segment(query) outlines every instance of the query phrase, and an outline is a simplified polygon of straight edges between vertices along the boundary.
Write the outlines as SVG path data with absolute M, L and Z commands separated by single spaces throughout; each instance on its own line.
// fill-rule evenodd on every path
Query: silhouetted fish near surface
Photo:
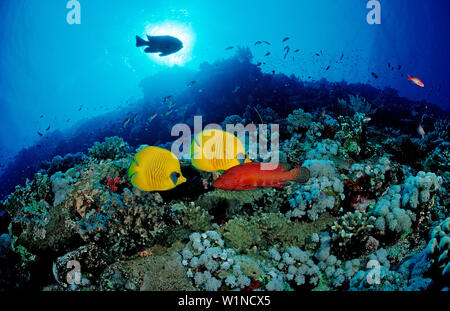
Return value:
M 342 60 L 344 56 L 344 54 L 343 52 L 340 58 L 340 60 Z
M 138 114 L 134 114 L 136 115 L 133 117 L 133 124 L 135 124 L 137 120 L 138 116 Z
M 42 115 L 41 114 L 40 119 L 44 118 L 44 115 Z
M 290 39 L 290 37 L 286 37 L 281 41 L 284 42 L 285 42 Z
M 271 43 L 267 41 L 262 41 L 262 43 L 264 43 L 268 45 L 271 45 Z
M 234 48 L 233 46 L 230 46 L 225 49 L 226 50 L 230 50 Z
M 49 127 L 45 130 L 48 131 L 49 131 L 51 127 L 52 126 L 47 126 Z
M 78 110 L 79 111 L 81 111 L 83 107 L 83 105 L 81 105 Z
M 294 53 L 298 53 L 300 50 L 301 49 L 298 49 L 294 50 Z
M 330 66 L 327 66 L 325 70 L 328 71 L 330 68 Z
M 379 77 L 376 73 L 372 72 L 371 74 L 374 78 L 378 79 Z
M 262 44 L 262 41 L 257 41 L 253 44 L 256 46 Z
M 179 51 L 183 48 L 183 44 L 181 40 L 172 36 L 151 36 L 147 35 L 148 42 L 136 35 L 136 47 L 140 47 L 147 46 L 144 50 L 145 53 L 160 53 L 159 56 L 162 57 L 170 55 L 175 53 Z
M 37 133 L 38 135 L 42 137 L 44 135 L 42 133 L 38 132 Z
M 268 52 L 263 56 L 269 56 L 271 53 L 272 52 Z

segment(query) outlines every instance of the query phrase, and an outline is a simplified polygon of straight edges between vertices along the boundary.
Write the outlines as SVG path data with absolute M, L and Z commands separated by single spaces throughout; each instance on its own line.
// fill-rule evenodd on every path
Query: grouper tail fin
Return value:
M 136 47 L 138 47 L 147 46 L 148 44 L 147 42 L 138 36 L 136 34 Z

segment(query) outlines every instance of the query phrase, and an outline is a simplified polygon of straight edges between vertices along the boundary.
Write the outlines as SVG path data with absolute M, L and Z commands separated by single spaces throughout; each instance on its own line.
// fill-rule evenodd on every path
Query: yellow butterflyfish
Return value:
M 234 134 L 220 130 L 212 129 L 210 130 L 205 130 L 197 134 L 191 144 L 191 159 L 193 166 L 200 170 L 212 172 L 217 171 L 224 171 L 239 164 L 251 162 L 246 156 L 245 149 L 241 141 Z
M 167 150 L 158 147 L 150 146 L 139 151 L 135 156 L 128 170 L 128 175 L 133 185 L 134 186 L 143 191 L 164 191 L 172 189 L 181 184 L 186 182 L 186 178 L 182 176 L 179 161 L 173 153 Z

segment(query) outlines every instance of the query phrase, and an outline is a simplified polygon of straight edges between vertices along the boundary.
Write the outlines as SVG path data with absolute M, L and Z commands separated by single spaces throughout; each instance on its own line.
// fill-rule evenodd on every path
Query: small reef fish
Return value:
M 325 70 L 326 71 L 328 71 L 330 69 L 330 65 L 328 65 Z
M 234 46 L 230 46 L 225 49 L 226 50 L 230 50 L 234 48 Z
M 79 111 L 81 111 L 83 107 L 83 105 L 81 105 L 78 110 Z
M 301 49 L 298 49 L 294 50 L 294 53 L 298 53 L 300 50 Z
M 41 114 L 40 119 L 44 118 L 44 115 L 42 115 Z
M 262 41 L 256 41 L 254 44 L 255 46 L 263 44 L 262 43 Z
M 151 115 L 147 120 L 148 123 L 152 122 L 158 115 L 159 114 L 155 113 Z
M 44 135 L 42 133 L 38 132 L 37 133 L 38 135 L 42 137 Z
M 133 117 L 133 124 L 135 124 L 137 120 L 138 116 L 138 114 L 134 114 L 136 115 Z
M 124 120 L 122 124 L 122 128 L 126 128 L 129 123 L 131 119 L 132 118 L 128 118 Z
M 172 112 L 172 110 L 168 110 L 165 114 L 165 116 L 169 116 Z
M 232 91 L 233 94 L 235 94 L 238 90 L 239 92 L 240 86 L 236 86 Z
M 372 72 L 371 71 L 371 75 L 376 79 L 380 78 L 379 77 L 376 73 Z
M 213 187 L 225 190 L 238 190 L 236 191 L 249 190 L 264 187 L 286 187 L 290 181 L 295 181 L 303 183 L 308 181 L 310 174 L 309 170 L 307 168 L 299 166 L 293 169 L 289 170 L 287 164 L 274 165 L 274 170 L 263 170 L 260 163 L 252 162 L 254 163 L 245 163 L 231 168 L 224 173 L 214 182 Z
M 196 81 L 192 80 L 194 81 L 190 81 L 187 85 L 187 87 L 191 87 L 195 85 L 196 83 Z
M 179 51 L 183 48 L 183 44 L 181 40 L 172 36 L 151 36 L 147 35 L 148 42 L 136 35 L 136 47 L 140 47 L 147 46 L 144 50 L 145 53 L 159 53 L 159 56 L 162 57 L 170 55 Z
M 270 55 L 271 53 L 272 52 L 268 52 L 264 55 L 265 57 Z
M 425 137 L 426 133 L 423 128 L 422 125 L 419 124 L 418 129 L 417 127 L 417 132 L 418 132 L 420 136 L 421 134 L 422 139 Z
M 199 170 L 212 172 L 219 171 L 224 171 L 240 164 L 250 162 L 246 155 L 244 146 L 240 140 L 233 134 L 223 131 L 215 129 L 205 130 L 197 134 L 191 144 L 191 164 Z
M 415 84 L 420 87 L 424 87 L 424 84 L 419 78 L 415 77 L 411 77 L 408 73 L 408 80 L 412 81 Z
M 171 101 L 169 104 L 169 109 L 171 109 L 176 105 L 176 101 Z
M 164 191 L 172 189 L 181 184 L 186 182 L 186 178 L 182 176 L 179 161 L 173 153 L 167 150 L 157 147 L 151 146 L 143 149 L 136 154 L 128 170 L 128 177 L 130 178 L 132 185 L 143 191 Z
M 289 40 L 290 38 L 291 37 L 286 37 L 281 41 L 284 42 L 285 42 Z
M 48 131 L 49 131 L 51 127 L 52 126 L 47 126 L 49 127 L 45 130 Z
M 371 121 L 371 117 L 365 116 L 367 117 L 365 117 L 361 120 L 365 123 L 367 123 Z
M 286 49 L 285 50 L 286 52 L 284 56 L 284 58 L 285 60 L 290 50 L 289 46 L 288 46 L 284 48 Z

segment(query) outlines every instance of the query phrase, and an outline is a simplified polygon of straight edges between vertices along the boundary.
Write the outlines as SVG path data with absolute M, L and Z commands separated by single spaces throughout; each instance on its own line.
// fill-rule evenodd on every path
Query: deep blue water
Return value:
M 254 57 L 253 62 L 266 62 L 261 67 L 263 73 L 277 72 L 297 76 L 300 80 L 309 81 L 324 79 L 352 83 L 368 83 L 378 88 L 390 87 L 398 90 L 400 95 L 413 100 L 425 100 L 445 108 L 449 107 L 450 48 L 449 1 L 381 0 L 381 25 L 369 25 L 366 20 L 367 0 L 295 0 L 271 1 L 267 0 L 227 1 L 182 0 L 165 1 L 81 0 L 81 25 L 68 25 L 66 18 L 68 12 L 66 0 L 2 0 L 0 4 L 0 69 L 0 170 L 16 160 L 15 156 L 22 148 L 45 143 L 45 137 L 63 137 L 79 130 L 75 126 L 79 122 L 127 107 L 138 101 L 181 92 L 202 64 L 232 57 L 238 47 L 249 47 Z M 135 35 L 146 34 L 173 34 L 183 39 L 185 47 L 181 52 L 163 59 L 145 54 L 135 46 Z M 425 88 L 419 88 L 406 79 L 407 74 L 419 77 L 425 84 Z M 148 100 L 145 104 L 156 109 L 160 102 Z M 257 40 L 269 41 L 271 45 L 254 45 Z M 119 125 L 115 134 L 114 128 L 108 129 L 110 135 L 120 135 Z M 285 59 L 283 47 L 290 46 L 290 52 Z M 157 74 L 166 78 L 160 80 L 147 78 Z M 284 37 L 291 37 L 287 42 L 281 42 Z M 160 132 L 169 131 L 159 127 Z M 105 128 L 109 121 L 104 119 Z

